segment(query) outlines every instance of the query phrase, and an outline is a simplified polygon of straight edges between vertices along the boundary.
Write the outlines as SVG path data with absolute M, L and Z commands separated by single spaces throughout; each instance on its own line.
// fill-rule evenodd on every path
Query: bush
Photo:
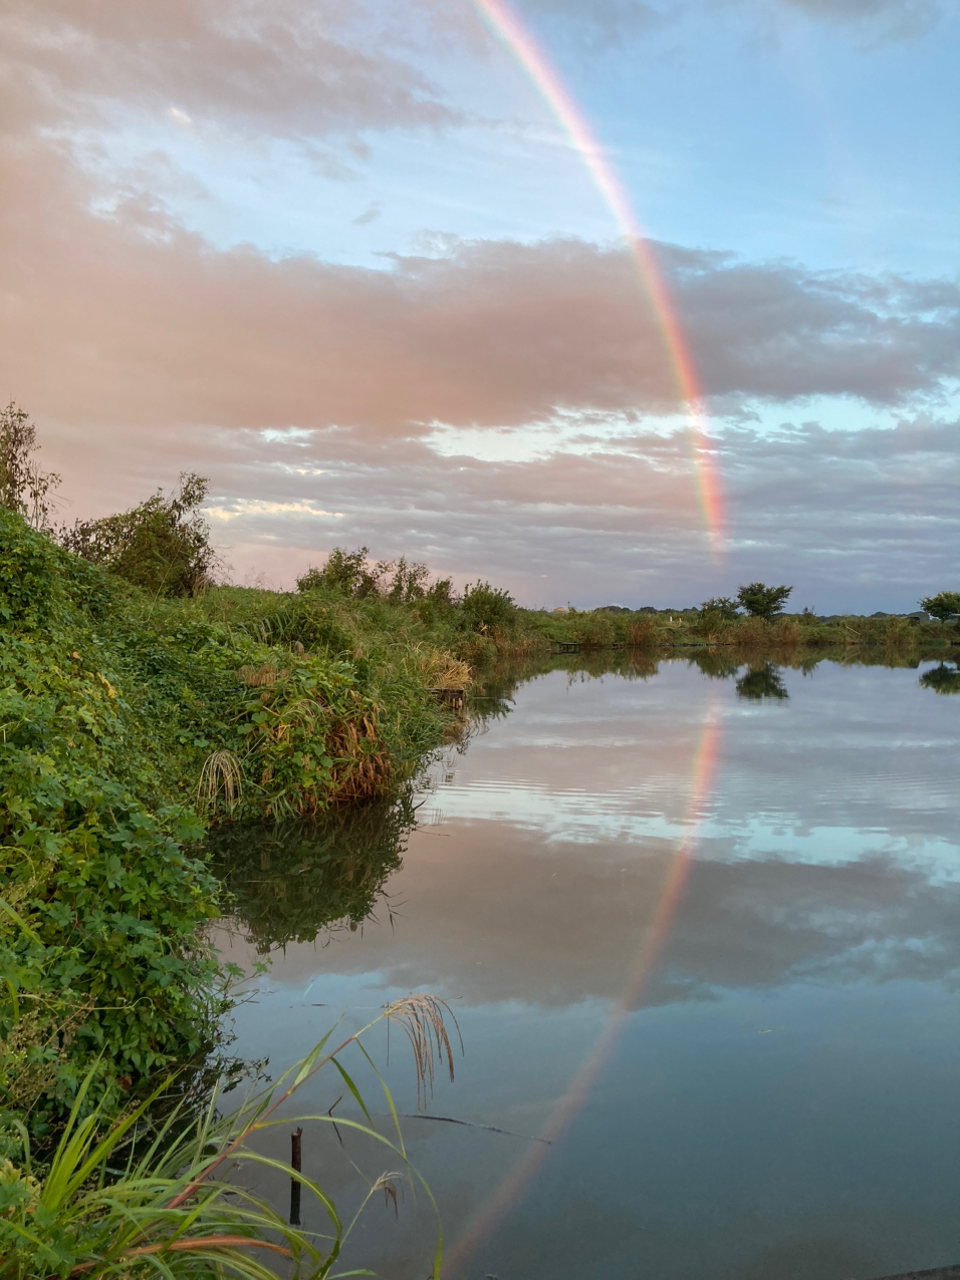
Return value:
M 756 582 L 745 586 L 741 585 L 738 590 L 737 603 L 752 617 L 757 617 L 769 620 L 782 613 L 787 599 L 794 588 L 785 586 L 769 587 L 762 583 Z
M 717 597 L 706 600 L 698 607 L 702 623 L 708 619 L 714 622 L 730 621 L 734 620 L 740 616 L 738 601 L 725 597 Z
M 960 592 L 948 591 L 942 591 L 935 595 L 923 598 L 920 602 L 920 606 L 934 617 L 943 620 L 960 613 Z
M 161 490 L 131 510 L 97 520 L 77 521 L 72 528 L 63 527 L 57 531 L 57 538 L 66 549 L 156 596 L 191 596 L 212 583 L 220 562 L 209 541 L 210 530 L 199 509 L 208 495 L 208 481 L 199 475 L 183 473 L 178 491 L 168 497 Z
M 479 581 L 465 588 L 459 611 L 463 628 L 468 631 L 483 632 L 494 630 L 511 631 L 516 625 L 518 610 L 513 598 L 507 590 L 492 587 L 489 583 Z
M 22 516 L 35 528 L 46 529 L 49 524 L 49 495 L 60 483 L 60 475 L 42 472 L 34 456 L 38 448 L 35 428 L 26 412 L 12 401 L 0 413 L 0 506 Z

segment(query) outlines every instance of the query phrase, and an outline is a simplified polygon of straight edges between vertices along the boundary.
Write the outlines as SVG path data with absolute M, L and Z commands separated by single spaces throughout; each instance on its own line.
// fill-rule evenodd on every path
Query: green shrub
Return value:
M 782 613 L 787 599 L 794 588 L 786 586 L 771 587 L 758 582 L 738 587 L 737 602 L 750 616 L 769 620 Z
M 464 630 L 478 632 L 491 631 L 495 629 L 510 631 L 516 625 L 518 609 L 508 590 L 492 587 L 488 582 L 479 582 L 466 586 L 459 608 L 460 622 Z
M 56 536 L 65 548 L 93 564 L 97 564 L 151 594 L 159 596 L 192 596 L 210 584 L 219 566 L 219 560 L 209 541 L 210 531 L 200 509 L 208 493 L 208 481 L 199 475 L 183 473 L 180 478 L 180 488 L 168 497 L 160 491 L 129 511 L 95 520 L 78 521 L 70 528 L 62 527 Z
M 920 606 L 934 617 L 942 620 L 960 614 L 960 592 L 950 591 L 942 591 L 935 595 L 923 598 L 920 602 Z

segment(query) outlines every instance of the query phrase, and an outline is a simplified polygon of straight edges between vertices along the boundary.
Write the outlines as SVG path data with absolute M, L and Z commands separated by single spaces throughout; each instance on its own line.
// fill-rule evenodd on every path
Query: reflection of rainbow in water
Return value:
M 715 706 L 708 711 L 694 759 L 685 831 L 668 866 L 655 911 L 617 1003 L 599 1040 L 552 1111 L 541 1135 L 554 1145 L 583 1105 L 598 1076 L 613 1051 L 625 1022 L 636 1006 L 644 984 L 661 951 L 687 879 L 713 777 L 719 739 L 719 720 Z M 479 1243 L 515 1207 L 549 1153 L 549 1147 L 537 1142 L 498 1188 L 444 1258 L 444 1274 L 452 1275 L 463 1265 Z
M 503 0 L 473 0 L 477 8 L 529 77 L 571 140 L 615 218 L 626 243 L 659 326 L 682 401 L 687 404 L 694 430 L 694 458 L 698 495 L 713 552 L 722 550 L 725 522 L 719 476 L 706 432 L 706 418 L 691 352 L 686 344 L 678 317 L 651 250 L 638 225 L 627 196 L 616 173 L 581 112 L 547 58 Z

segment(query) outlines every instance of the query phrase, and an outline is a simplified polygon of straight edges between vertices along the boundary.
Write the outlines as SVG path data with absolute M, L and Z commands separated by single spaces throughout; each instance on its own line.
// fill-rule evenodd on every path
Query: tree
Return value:
M 194 473 L 181 473 L 179 490 L 167 497 L 161 489 L 144 502 L 128 511 L 96 520 L 76 521 L 72 528 L 62 527 L 55 535 L 65 548 L 154 594 L 169 596 L 192 596 L 211 582 L 220 566 L 219 559 L 209 540 L 210 529 L 200 510 L 209 490 L 209 480 Z
M 297 579 L 297 588 L 301 593 L 326 588 L 345 595 L 365 598 L 378 595 L 380 591 L 380 580 L 392 566 L 386 562 L 381 562 L 372 568 L 368 566 L 369 547 L 363 546 L 350 553 L 337 546 L 330 552 L 323 567 L 309 567 L 304 575 Z
M 431 571 L 422 562 L 408 562 L 404 556 L 395 561 L 381 561 L 371 566 L 368 547 L 364 546 L 350 552 L 334 547 L 322 567 L 311 566 L 296 582 L 300 593 L 325 589 L 361 599 L 380 596 L 394 603 L 408 603 L 427 600 L 439 604 L 454 604 L 452 580 L 448 578 L 436 581 L 428 586 Z
M 759 582 L 739 587 L 736 601 L 749 615 L 770 620 L 783 612 L 784 604 L 794 588 L 786 586 L 771 587 Z
M 31 423 L 28 413 L 11 401 L 0 413 L 0 504 L 24 517 L 34 528 L 50 531 L 49 494 L 61 483 L 59 474 L 42 472 L 34 456 L 38 449 L 35 426 Z
M 934 617 L 944 620 L 954 615 L 960 614 L 960 592 L 942 591 L 934 596 L 926 597 L 919 601 L 921 607 Z
M 726 621 L 735 620 L 739 615 L 739 607 L 737 601 L 726 597 L 716 597 L 704 601 L 699 607 L 701 619 L 708 618 Z

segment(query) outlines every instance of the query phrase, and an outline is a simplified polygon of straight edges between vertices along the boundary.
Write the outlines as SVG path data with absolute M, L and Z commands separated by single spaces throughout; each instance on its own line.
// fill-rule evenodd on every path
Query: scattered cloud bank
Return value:
M 174 422 L 246 427 L 339 425 L 393 438 L 427 433 L 436 422 L 461 426 L 518 426 L 563 411 L 643 414 L 679 411 L 678 386 L 657 321 L 626 252 L 570 240 L 525 244 L 502 241 L 465 242 L 443 257 L 396 256 L 384 269 L 332 264 L 306 256 L 276 260 L 250 247 L 218 252 L 133 195 L 109 217 L 92 214 L 38 157 L 28 168 L 8 165 L 5 180 L 20 198 L 0 211 L 0 269 L 12 299 L 2 336 L 7 359 L 18 371 L 17 396 L 46 415 L 89 422 L 137 422 L 145 427 Z M 790 264 L 748 264 L 714 253 L 663 245 L 656 249 L 676 309 L 681 315 L 704 395 L 730 413 L 764 400 L 787 403 L 816 395 L 848 396 L 887 407 L 936 398 L 960 371 L 960 287 L 951 283 L 811 273 Z
M 0 137 L 0 182 L 14 197 L 0 205 L 0 390 L 32 411 L 68 480 L 73 514 L 113 509 L 192 465 L 215 479 L 217 520 L 241 575 L 262 568 L 284 584 L 335 541 L 421 556 L 445 571 L 506 581 L 526 600 L 629 598 L 634 603 L 679 603 L 715 592 L 718 574 L 809 581 L 821 608 L 840 604 L 840 592 L 881 608 L 947 580 L 956 539 L 957 428 L 946 406 L 960 376 L 960 288 L 956 281 L 808 270 L 795 262 L 748 262 L 719 251 L 654 245 L 716 425 L 708 461 L 689 433 L 660 328 L 630 258 L 620 247 L 574 240 L 439 240 L 436 252 L 385 256 L 377 268 L 331 263 L 307 254 L 273 257 L 248 245 L 221 251 L 183 228 L 136 172 L 111 184 L 78 161 L 78 138 L 90 154 L 118 111 L 164 113 L 184 130 L 211 123 L 315 146 L 335 135 L 360 156 L 366 130 L 456 128 L 461 117 L 422 73 L 382 9 L 380 26 L 358 9 L 363 38 L 336 23 L 338 5 L 131 2 L 118 7 L 64 0 L 11 0 L 0 59 L 4 130 Z M 704 464 L 717 471 L 727 492 L 728 567 L 711 565 L 695 491 Z M 897 428 L 825 431 L 804 408 L 816 396 L 902 417 Z M 535 425 L 543 442 L 514 462 L 458 453 L 456 431 L 521 434 Z M 434 40 L 467 39 L 443 4 L 423 2 L 415 11 Z M 772 408 L 795 423 L 772 433 L 757 424 Z M 910 6 L 849 4 L 844 8 L 893 12 Z M 187 179 L 161 154 L 169 183 Z M 379 208 L 371 204 L 355 220 L 372 222 Z

